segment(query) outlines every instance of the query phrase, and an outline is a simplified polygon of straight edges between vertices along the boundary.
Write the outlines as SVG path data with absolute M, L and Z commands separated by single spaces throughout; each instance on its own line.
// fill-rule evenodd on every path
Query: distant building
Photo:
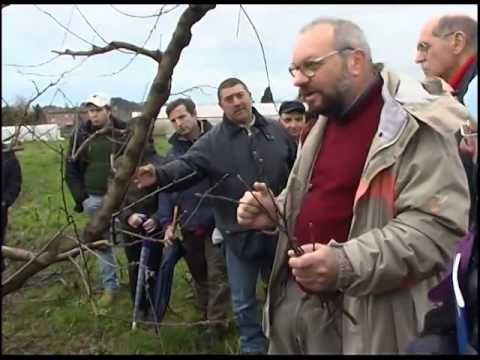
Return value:
M 73 126 L 77 119 L 81 121 L 88 119 L 88 116 L 86 110 L 78 108 L 66 108 L 68 109 L 60 108 L 55 108 L 51 109 L 45 108 L 43 109 L 46 119 L 46 123 L 51 124 L 57 124 L 61 128 L 69 127 Z
M 223 117 L 223 111 L 218 104 L 213 105 L 196 105 L 198 119 L 207 119 L 214 125 L 220 122 Z M 168 135 L 173 134 L 174 130 L 166 114 L 166 106 L 163 106 L 158 115 L 155 125 L 154 134 L 159 135 Z M 278 108 L 280 107 L 280 103 L 254 103 L 253 105 L 263 116 L 274 120 L 278 120 Z M 142 114 L 139 112 L 132 112 L 132 118 Z

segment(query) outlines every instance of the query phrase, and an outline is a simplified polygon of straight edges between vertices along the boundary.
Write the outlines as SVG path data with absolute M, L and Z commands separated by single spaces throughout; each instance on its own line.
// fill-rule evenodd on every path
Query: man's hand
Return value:
M 276 210 L 272 200 L 273 196 L 268 195 L 268 189 L 265 183 L 261 183 L 255 182 L 253 185 L 253 192 L 245 192 L 241 199 L 237 209 L 237 221 L 239 224 L 247 226 L 253 229 L 264 230 L 275 228 L 275 225 L 264 210 L 264 208 L 268 210 L 272 218 L 276 218 Z M 262 203 L 263 207 L 258 203 L 257 199 Z
M 333 249 L 329 246 L 318 244 L 315 245 L 315 250 L 313 250 L 313 244 L 306 244 L 301 246 L 305 252 L 303 255 L 296 257 L 293 250 L 287 251 L 290 258 L 288 262 L 296 281 L 306 288 L 314 292 L 323 291 L 330 291 L 335 290 L 335 286 L 337 275 L 337 267 L 335 254 Z
M 149 164 L 142 166 L 138 167 L 135 172 L 133 181 L 137 186 L 139 189 L 150 186 L 156 183 L 157 179 L 156 178 L 156 173 L 154 165 L 149 163 Z
M 154 219 L 150 218 L 144 222 L 142 226 L 143 226 L 144 230 L 148 233 L 150 233 L 154 231 L 155 230 L 157 225 Z
M 172 225 L 167 225 L 165 229 L 165 232 L 163 242 L 164 246 L 167 247 L 173 245 L 173 241 L 175 238 L 174 226 Z
M 146 215 L 145 214 L 137 213 L 132 213 L 134 214 L 130 215 L 127 221 L 130 226 L 134 228 L 138 228 L 144 221 L 146 217 Z

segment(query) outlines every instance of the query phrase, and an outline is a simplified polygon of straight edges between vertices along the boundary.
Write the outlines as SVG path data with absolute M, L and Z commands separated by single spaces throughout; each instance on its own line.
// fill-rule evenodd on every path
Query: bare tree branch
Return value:
M 113 76 L 118 74 L 123 71 L 129 66 L 130 66 L 138 55 L 138 53 L 136 53 L 126 64 L 116 71 L 112 73 L 97 75 L 100 77 Z M 144 48 L 150 39 L 152 35 L 156 28 L 160 18 L 161 13 L 159 13 L 153 25 L 141 47 Z M 162 49 L 158 49 L 159 52 Z
M 163 14 L 166 14 L 174 10 L 180 6 L 181 5 L 175 5 L 170 9 L 164 11 L 163 9 L 167 6 L 165 5 L 163 5 L 159 11 L 158 13 L 151 15 L 135 15 L 124 12 L 120 10 L 113 5 L 110 5 L 114 10 L 126 16 L 134 18 L 143 18 L 141 19 L 156 17 Z
M 127 145 L 124 154 L 120 157 L 119 166 L 112 181 L 110 182 L 101 207 L 89 221 L 82 234 L 82 243 L 75 241 L 65 248 L 65 240 L 71 237 L 57 235 L 46 243 L 37 254 L 23 250 L 2 246 L 2 254 L 7 257 L 21 259 L 28 262 L 21 269 L 2 283 L 2 297 L 22 287 L 29 278 L 56 262 L 67 260 L 81 253 L 82 248 L 88 251 L 110 244 L 105 241 L 99 241 L 105 229 L 109 226 L 113 213 L 119 209 L 131 178 L 139 162 L 149 131 L 161 108 L 167 100 L 170 94 L 171 80 L 174 68 L 178 62 L 181 52 L 189 44 L 192 37 L 191 29 L 193 25 L 203 18 L 207 12 L 215 8 L 215 5 L 190 5 L 181 15 L 171 40 L 165 52 L 153 52 L 143 49 L 143 54 L 152 57 L 158 64 L 158 69 L 149 91 L 143 114 L 133 126 L 133 135 Z M 96 54 L 104 53 L 111 50 L 100 51 L 95 45 L 92 51 Z M 126 49 L 142 53 L 138 47 L 131 48 L 128 43 Z M 68 50 L 62 54 L 69 55 L 82 53 Z M 46 90 L 46 88 L 38 93 L 36 97 L 29 102 L 29 104 Z M 68 215 L 68 225 L 72 224 L 71 219 Z M 86 57 L 93 55 L 83 52 Z
M 248 14 L 242 5 L 240 5 L 241 10 L 242 10 L 253 29 L 258 40 L 261 48 L 264 64 L 267 78 L 267 82 L 270 89 L 271 91 L 271 87 L 269 74 L 268 69 L 265 52 L 262 41 L 261 40 L 257 30 L 253 22 L 250 18 Z M 277 113 L 278 113 L 278 108 L 277 110 L 275 101 L 273 101 L 274 107 Z M 272 100 L 273 98 L 273 91 L 272 93 Z
M 90 42 L 72 31 L 67 27 L 61 23 L 52 15 L 48 12 L 42 9 L 38 6 L 34 4 L 35 7 L 40 11 L 48 16 L 53 19 L 55 23 L 56 23 L 64 29 L 69 33 L 71 34 L 82 41 L 90 45 L 95 46 L 95 45 Z
M 5 64 L 4 66 L 13 67 L 21 67 L 28 68 L 39 67 L 47 64 L 54 61 L 56 59 L 60 57 L 62 55 L 57 55 L 52 58 L 44 62 L 38 64 L 30 65 L 9 64 Z
M 186 89 L 179 92 L 171 93 L 171 96 L 182 95 L 186 95 L 190 92 L 197 90 L 201 92 L 203 93 L 201 94 L 205 94 L 204 89 L 205 88 L 217 89 L 216 87 L 209 85 L 198 85 Z
M 91 242 L 97 240 L 108 226 L 113 212 L 120 208 L 122 196 L 125 192 L 129 181 L 135 170 L 135 165 L 137 164 L 147 138 L 148 130 L 150 126 L 167 100 L 170 94 L 171 79 L 173 70 L 179 59 L 181 52 L 190 42 L 192 36 L 191 31 L 192 26 L 202 18 L 209 11 L 215 8 L 215 5 L 189 5 L 180 18 L 171 40 L 159 63 L 158 71 L 152 84 L 142 115 L 135 124 L 133 136 L 128 143 L 124 154 L 121 158 L 120 166 L 108 188 L 101 207 L 87 225 L 83 234 L 85 242 Z
M 74 51 L 67 49 L 63 51 L 52 50 L 52 52 L 61 55 L 71 55 L 72 57 L 79 56 L 86 56 L 88 57 L 109 52 L 115 50 L 121 49 L 125 49 L 133 51 L 133 52 L 142 54 L 146 56 L 150 57 L 156 61 L 161 61 L 162 53 L 158 50 L 148 50 L 129 43 L 123 42 L 115 41 L 110 43 L 104 47 L 99 47 L 94 44 L 92 50 L 80 51 Z

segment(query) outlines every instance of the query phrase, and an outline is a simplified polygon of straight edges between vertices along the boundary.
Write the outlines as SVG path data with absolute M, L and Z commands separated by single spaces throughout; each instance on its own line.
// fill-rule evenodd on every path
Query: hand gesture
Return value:
M 335 290 L 337 274 L 337 267 L 335 254 L 333 248 L 325 245 L 317 244 L 306 244 L 301 246 L 305 253 L 300 256 L 296 256 L 293 250 L 287 251 L 290 258 L 288 262 L 296 281 L 306 288 L 314 292 Z
M 173 245 L 173 241 L 175 238 L 174 226 L 170 225 L 167 225 L 165 229 L 165 232 L 163 242 L 165 247 L 167 247 Z
M 237 209 L 237 221 L 239 224 L 247 226 L 254 229 L 263 230 L 274 228 L 275 224 L 266 213 L 265 209 L 267 209 L 271 217 L 275 219 L 277 217 L 275 206 L 272 200 L 274 198 L 267 192 L 269 191 L 265 183 L 261 183 L 255 182 L 253 185 L 253 192 L 245 192 L 241 199 Z M 258 203 L 257 199 L 262 203 L 263 207 Z
M 137 213 L 132 213 L 134 214 L 130 215 L 127 221 L 130 226 L 134 228 L 138 228 L 144 221 L 146 217 L 146 215 L 145 214 Z
M 156 173 L 154 165 L 149 163 L 149 164 L 142 166 L 138 167 L 135 172 L 133 181 L 137 186 L 139 189 L 150 186 L 156 183 L 157 179 L 156 178 Z
M 157 225 L 154 219 L 150 218 L 144 222 L 142 226 L 143 226 L 144 230 L 148 233 L 150 233 L 154 231 L 155 230 Z

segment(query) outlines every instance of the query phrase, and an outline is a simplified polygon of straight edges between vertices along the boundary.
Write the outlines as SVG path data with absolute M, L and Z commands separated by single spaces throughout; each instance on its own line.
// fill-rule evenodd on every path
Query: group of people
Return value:
M 193 100 L 180 98 L 167 104 L 166 113 L 176 132 L 169 138 L 171 148 L 164 158 L 156 153 L 151 135 L 126 195 L 119 220 L 128 261 L 131 294 L 134 301 L 141 247 L 152 242 L 148 268 L 158 269 L 165 253 L 181 237 L 185 259 L 193 279 L 195 296 L 203 318 L 212 324 L 205 333 L 212 338 L 220 338 L 227 332 L 225 323 L 230 305 L 239 330 L 241 354 L 301 354 L 478 353 L 478 305 L 477 294 L 478 254 L 476 222 L 477 122 L 477 22 L 464 14 L 451 14 L 429 20 L 421 31 L 415 59 L 426 75 L 422 82 L 400 76 L 380 63 L 374 63 L 369 45 L 362 30 L 351 21 L 321 17 L 303 26 L 296 39 L 289 70 L 300 97 L 280 104 L 279 121 L 266 118 L 255 109 L 249 88 L 240 78 L 227 78 L 218 85 L 217 96 L 224 118 L 215 126 L 199 118 Z M 92 215 L 101 204 L 116 158 L 122 154 L 129 136 L 128 127 L 113 116 L 109 99 L 97 93 L 86 100 L 89 118 L 71 137 L 66 179 L 78 210 Z M 101 302 L 111 306 L 118 290 L 117 264 L 111 247 L 98 252 L 104 292 Z M 460 257 L 460 290 L 466 302 L 460 305 L 451 285 L 456 254 Z M 262 323 L 258 316 L 257 281 L 268 284 Z M 467 314 L 463 338 L 459 335 L 457 313 L 459 306 Z M 149 319 L 149 303 L 145 298 L 142 305 L 143 319 Z M 174 185 L 138 203 L 159 187 Z M 134 234 L 143 235 L 143 243 Z
M 476 172 L 476 114 L 471 114 L 462 103 L 462 97 L 477 72 L 477 22 L 467 16 L 452 14 L 430 20 L 421 33 L 415 61 L 422 65 L 426 78 L 421 82 L 401 77 L 382 64 L 373 62 L 370 47 L 361 29 L 350 21 L 326 18 L 317 19 L 306 25 L 297 37 L 289 70 L 300 95 L 314 119 L 299 132 L 292 130 L 298 146 L 295 162 L 291 169 L 291 149 L 275 122 L 263 118 L 252 105 L 248 87 L 238 79 L 227 79 L 218 87 L 218 101 L 224 112 L 223 120 L 181 157 L 163 166 L 146 165 L 137 169 L 135 180 L 138 186 L 163 186 L 190 173 L 195 175 L 186 183 L 178 184 L 176 188 L 185 188 L 205 178 L 217 185 L 211 194 L 216 226 L 224 237 L 225 253 L 234 313 L 240 334 L 240 352 L 245 353 L 264 353 L 270 353 L 341 354 L 422 352 L 427 353 L 478 352 L 476 277 L 478 265 L 475 229 L 476 193 L 473 178 Z M 467 329 L 466 347 L 460 347 L 456 338 L 455 299 L 451 291 L 441 300 L 450 306 L 434 304 L 431 293 L 443 275 L 447 276 L 456 246 L 462 242 L 471 250 L 463 253 L 460 286 L 466 299 Z M 250 304 L 239 296 L 249 294 L 258 273 L 257 250 L 276 242 L 261 329 L 253 315 L 256 303 L 252 294 Z M 442 325 L 429 323 L 439 318 L 430 312 L 449 307 L 441 313 L 450 315 Z M 451 337 L 455 346 L 444 348 L 431 338 Z M 286 126 L 297 120 L 287 112 L 281 115 Z M 472 232 L 471 242 L 463 241 L 470 228 Z M 292 107 L 300 114 L 305 111 L 298 104 Z M 287 181 L 282 170 L 289 173 Z M 237 202 L 225 201 L 225 196 Z

